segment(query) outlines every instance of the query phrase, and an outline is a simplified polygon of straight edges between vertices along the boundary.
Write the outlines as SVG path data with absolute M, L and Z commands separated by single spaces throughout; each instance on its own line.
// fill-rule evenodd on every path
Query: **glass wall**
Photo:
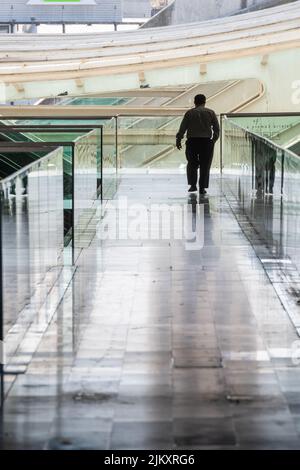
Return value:
M 230 115 L 230 119 L 231 121 L 252 132 L 261 136 L 265 137 L 278 145 L 290 150 L 299 155 L 300 155 L 300 114 L 284 114 L 274 115 L 270 114 L 266 115 L 237 115 L 239 116 Z
M 101 129 L 95 129 L 87 134 L 76 139 L 74 143 L 74 180 L 73 215 L 74 219 L 73 223 L 74 231 L 74 263 L 78 257 L 82 248 L 86 247 L 91 241 L 89 229 L 89 225 L 96 213 L 97 209 L 96 202 L 98 198 L 98 186 L 99 174 L 101 174 L 101 148 L 102 144 L 101 137 Z
M 117 133 L 117 118 L 113 117 L 112 119 L 106 120 L 103 124 L 103 157 L 102 161 L 103 163 L 102 170 L 103 186 L 103 190 L 102 195 L 104 200 L 113 199 L 116 193 L 118 186 L 118 149 L 117 144 L 118 140 Z
M 20 352 L 31 330 L 41 327 L 36 318 L 48 314 L 47 299 L 63 267 L 76 262 L 83 248 L 87 247 L 95 236 L 94 223 L 97 207 L 97 200 L 101 192 L 102 174 L 102 126 L 97 125 L 95 129 L 72 130 L 60 129 L 1 129 L 2 141 L 0 145 L 0 167 L 10 175 L 0 180 L 2 215 L 1 219 L 3 279 L 2 287 L 3 315 L 0 322 L 3 329 L 1 337 L 5 339 L 7 358 L 6 370 L 15 372 L 23 367 L 20 361 Z M 70 229 L 67 238 L 65 231 L 66 209 L 70 211 L 71 217 Z
M 266 259 L 283 260 L 282 268 L 283 272 L 286 266 L 289 270 L 293 264 L 295 270 L 300 270 L 300 247 L 298 234 L 300 225 L 300 195 L 299 191 L 300 175 L 300 159 L 296 154 L 277 145 L 272 141 L 243 128 L 231 119 L 224 118 L 222 126 L 222 166 L 223 176 L 222 181 L 224 193 L 232 205 L 239 220 L 243 223 L 244 218 L 249 221 L 254 231 L 251 235 L 251 240 L 259 251 L 259 255 Z
M 183 116 L 165 116 L 145 117 L 131 116 L 129 117 L 118 117 L 118 149 L 119 167 L 125 169 L 145 169 L 149 170 L 153 169 L 177 171 L 180 170 L 185 171 L 186 166 L 185 145 L 180 152 L 176 147 L 176 135 L 179 129 L 181 122 Z M 219 147 L 218 143 L 215 147 L 214 159 L 212 169 L 219 171 Z
M 109 118 L 89 119 L 74 116 L 72 119 L 58 118 L 35 118 L 20 120 L 13 120 L 1 119 L 2 125 L 35 126 L 35 130 L 28 131 L 25 128 L 19 132 L 5 130 L 5 135 L 10 137 L 12 141 L 30 141 L 39 142 L 43 141 L 47 142 L 56 141 L 73 141 L 78 137 L 82 136 L 88 132 L 88 127 L 91 129 L 99 129 L 103 127 L 101 152 L 102 164 L 98 160 L 98 180 L 103 177 L 102 184 L 102 188 L 99 186 L 99 196 L 101 192 L 104 199 L 110 199 L 114 197 L 117 187 L 117 152 L 116 119 L 113 117 Z M 65 171 L 66 201 L 66 207 L 69 207 L 70 194 L 69 179 L 71 164 L 70 160 L 71 156 L 70 149 L 65 148 L 64 159 Z M 75 127 L 82 126 L 78 131 L 76 136 Z
M 296 197 L 295 186 L 293 190 L 294 194 L 291 196 L 291 182 L 298 173 L 299 157 L 293 152 L 278 145 L 271 140 L 246 129 L 232 119 L 225 118 L 222 122 L 222 158 L 223 174 L 228 176 L 233 175 L 232 180 L 238 181 L 239 186 L 243 180 L 243 187 L 248 189 L 248 192 L 255 191 L 261 191 L 266 194 L 274 194 L 281 197 L 282 193 L 285 197 Z
M 2 332 L 6 348 L 6 368 L 10 367 L 16 350 L 20 347 L 23 337 L 42 306 L 50 288 L 62 269 L 64 240 L 63 231 L 63 148 L 57 148 L 38 160 L 27 167 L 0 181 L 1 206 L 2 300 L 3 304 L 2 315 Z M 11 148 L 11 152 L 16 152 L 20 153 L 20 149 Z M 4 153 L 9 156 L 7 148 Z
M 118 117 L 118 155 L 120 168 L 149 169 L 184 169 L 186 163 L 184 150 L 178 151 L 175 146 L 176 140 L 175 136 L 178 131 L 180 123 L 180 118 L 172 116 L 168 117 L 145 117 Z

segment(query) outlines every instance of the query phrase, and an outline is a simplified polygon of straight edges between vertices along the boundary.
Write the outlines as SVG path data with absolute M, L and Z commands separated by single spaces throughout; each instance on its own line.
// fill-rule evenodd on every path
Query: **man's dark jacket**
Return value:
M 219 123 L 216 115 L 214 111 L 202 105 L 194 108 L 187 111 L 182 121 L 179 131 L 176 136 L 177 142 L 182 140 L 184 136 L 185 132 L 187 132 L 187 139 L 192 138 L 209 138 L 215 142 L 219 139 L 220 130 Z

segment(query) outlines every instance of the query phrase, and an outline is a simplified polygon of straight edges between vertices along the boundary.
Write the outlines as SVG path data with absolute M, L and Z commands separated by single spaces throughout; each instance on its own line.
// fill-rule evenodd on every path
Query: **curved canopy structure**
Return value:
M 80 95 L 131 90 L 147 87 L 165 87 L 206 83 L 221 80 L 243 80 L 252 78 L 261 80 L 267 90 L 263 100 L 255 104 L 255 110 L 276 111 L 299 109 L 300 103 L 298 99 L 300 52 L 300 0 L 294 3 L 259 11 L 200 23 L 134 31 L 87 35 L 24 35 L 0 36 L 0 101 L 53 96 L 66 92 L 70 95 Z

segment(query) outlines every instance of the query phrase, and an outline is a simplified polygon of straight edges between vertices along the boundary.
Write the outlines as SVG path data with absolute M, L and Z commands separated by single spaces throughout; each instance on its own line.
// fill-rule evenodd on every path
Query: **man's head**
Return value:
M 206 96 L 202 94 L 199 94 L 195 96 L 194 100 L 195 106 L 199 106 L 207 104 L 206 103 Z

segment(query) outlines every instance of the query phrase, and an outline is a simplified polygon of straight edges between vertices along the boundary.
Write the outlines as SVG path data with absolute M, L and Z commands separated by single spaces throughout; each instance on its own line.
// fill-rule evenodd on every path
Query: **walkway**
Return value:
M 290 349 L 298 337 L 251 246 L 241 231 L 219 186 L 218 181 L 214 179 L 209 197 L 205 201 L 205 247 L 200 251 L 186 251 L 182 242 L 156 241 L 108 241 L 101 244 L 97 237 L 87 252 L 68 291 L 25 374 L 18 376 L 7 400 L 3 419 L 2 448 L 67 449 L 133 449 L 300 448 L 300 369 L 292 364 Z M 153 202 L 183 204 L 187 201 L 184 175 L 131 175 L 123 178 L 118 194 L 148 205 Z

